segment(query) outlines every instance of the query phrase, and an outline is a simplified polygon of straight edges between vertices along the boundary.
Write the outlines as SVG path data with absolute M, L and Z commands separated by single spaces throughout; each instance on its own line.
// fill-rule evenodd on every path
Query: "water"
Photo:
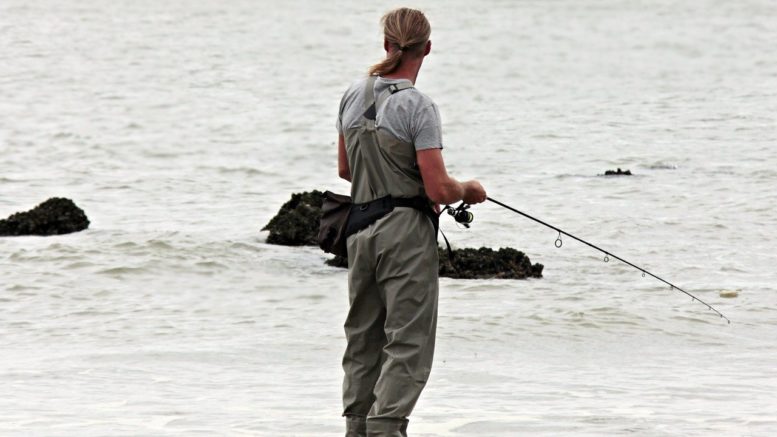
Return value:
M 394 5 L 387 2 L 129 2 L 3 0 L 0 9 L 0 217 L 25 210 L 52 196 L 71 196 L 93 221 L 89 231 L 66 236 L 0 239 L 0 435 L 192 435 L 341 436 L 339 359 L 345 344 L 341 326 L 346 313 L 345 272 L 325 266 L 320 250 L 269 246 L 260 230 L 292 192 L 320 188 L 347 191 L 347 184 L 337 180 L 334 121 L 341 92 L 380 55 L 379 15 Z M 453 176 L 480 178 L 491 196 L 579 235 L 688 289 L 729 316 L 731 326 L 683 295 L 568 239 L 556 250 L 554 232 L 491 204 L 474 207 L 476 222 L 470 231 L 442 223 L 455 247 L 514 246 L 546 266 L 543 280 L 441 280 L 439 339 L 433 376 L 411 419 L 413 436 L 527 435 L 766 436 L 777 434 L 777 347 L 776 236 L 777 54 L 777 5 L 770 1 L 628 2 L 603 1 L 493 2 L 418 1 L 433 23 L 433 49 L 416 84 L 439 103 L 444 121 L 445 159 Z M 632 178 L 595 177 L 616 166 L 634 171 Z M 742 290 L 736 299 L 718 297 L 726 289 Z

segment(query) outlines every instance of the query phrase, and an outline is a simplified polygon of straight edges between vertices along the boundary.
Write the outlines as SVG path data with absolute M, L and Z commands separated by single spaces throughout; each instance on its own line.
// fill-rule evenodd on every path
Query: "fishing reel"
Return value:
M 446 206 L 449 215 L 451 215 L 457 223 L 459 223 L 468 228 L 474 219 L 474 215 L 468 210 L 471 205 L 462 202 L 455 208 L 449 207 L 451 206 Z

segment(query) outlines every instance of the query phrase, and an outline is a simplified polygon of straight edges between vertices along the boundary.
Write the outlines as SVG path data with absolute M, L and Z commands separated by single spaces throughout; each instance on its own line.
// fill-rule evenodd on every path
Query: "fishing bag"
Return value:
M 321 249 L 326 252 L 341 256 L 347 256 L 347 249 L 346 244 L 347 238 L 346 231 L 352 203 L 350 196 L 338 194 L 327 191 L 323 194 L 322 212 L 317 240 Z

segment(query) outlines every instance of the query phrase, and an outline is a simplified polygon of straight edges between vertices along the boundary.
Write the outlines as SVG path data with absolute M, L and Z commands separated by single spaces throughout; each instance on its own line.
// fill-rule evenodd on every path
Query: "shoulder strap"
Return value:
M 369 76 L 366 81 L 365 85 L 364 98 L 364 108 L 365 110 L 372 106 L 375 101 L 374 92 L 374 87 L 377 77 L 378 76 Z
M 367 80 L 365 85 L 364 98 L 364 109 L 365 111 L 363 115 L 366 119 L 375 120 L 376 116 L 376 111 L 374 91 L 374 85 L 378 76 L 369 76 Z
M 406 89 L 413 88 L 413 84 L 409 81 L 405 81 L 391 85 L 375 99 L 374 90 L 374 86 L 377 76 L 370 76 L 367 81 L 365 92 L 365 111 L 363 115 L 366 118 L 370 120 L 376 120 L 377 108 L 380 108 L 388 97 L 389 96 Z
M 376 109 L 382 107 L 388 97 L 398 92 L 406 89 L 413 88 L 413 84 L 409 81 L 404 81 L 399 83 L 389 85 L 387 89 L 379 95 L 375 103 Z

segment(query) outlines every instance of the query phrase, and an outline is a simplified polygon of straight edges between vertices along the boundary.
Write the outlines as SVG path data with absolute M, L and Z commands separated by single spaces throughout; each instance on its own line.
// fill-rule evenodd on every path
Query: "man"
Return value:
M 351 196 L 355 205 L 350 220 L 367 225 L 348 238 L 349 290 L 350 311 L 344 326 L 348 343 L 343 360 L 344 375 L 343 394 L 346 437 L 406 437 L 407 420 L 429 376 L 433 358 L 437 313 L 438 289 L 437 217 L 432 208 L 462 200 L 471 204 L 486 201 L 486 193 L 478 181 L 459 182 L 448 175 L 442 157 L 441 125 L 437 107 L 432 100 L 413 87 L 424 59 L 431 51 L 430 24 L 422 12 L 405 7 L 388 12 L 383 18 L 385 59 L 371 68 L 368 77 L 353 84 L 343 96 L 338 117 L 338 167 L 340 176 L 352 183 Z

